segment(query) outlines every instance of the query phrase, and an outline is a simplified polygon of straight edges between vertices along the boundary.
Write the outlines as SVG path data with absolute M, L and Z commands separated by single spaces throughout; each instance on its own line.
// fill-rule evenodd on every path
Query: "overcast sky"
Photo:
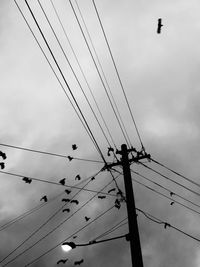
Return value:
M 200 78 L 199 74 L 200 62 L 199 34 L 200 30 L 200 3 L 196 0 L 154 0 L 150 1 L 140 0 L 95 0 L 134 116 L 146 151 L 159 161 L 199 183 L 199 141 L 200 125 L 199 120 Z M 0 143 L 88 159 L 102 160 L 64 93 L 16 6 L 14 0 L 0 0 L 0 116 Z M 199 243 L 170 228 L 164 229 L 163 225 L 156 224 L 138 212 L 138 220 L 143 257 L 144 267 L 200 267 Z M 34 153 L 1 146 L 0 150 L 7 154 L 4 171 L 56 182 L 65 177 L 68 185 L 75 185 L 75 175 L 80 174 L 82 180 L 95 174 L 103 167 L 102 163 L 83 162 Z M 125 142 L 74 16 L 68 0 L 53 0 L 58 13 L 105 120 L 118 149 Z M 21 178 L 0 173 L 0 223 L 3 225 L 19 215 L 41 204 L 40 198 L 45 195 L 50 199 L 65 191 L 62 186 L 34 181 L 29 185 L 24 183 Z M 62 258 L 68 258 L 67 266 L 74 266 L 74 261 L 84 259 L 82 266 L 110 267 L 119 266 L 128 267 L 131 263 L 128 241 L 122 240 L 77 249 L 67 254 L 63 252 L 59 246 L 31 265 L 35 267 L 57 266 L 56 262 Z M 140 150 L 140 144 L 125 101 L 91 0 L 77 0 L 83 15 L 112 92 L 133 146 Z M 200 239 L 199 215 L 175 203 L 170 205 L 171 201 L 139 185 L 134 183 L 136 206 Z M 108 196 L 101 200 L 96 197 L 69 220 L 44 240 L 22 255 L 8 265 L 18 267 L 24 266 L 64 240 L 86 224 L 84 215 L 94 219 L 114 204 L 115 197 Z M 113 161 L 107 155 L 107 143 L 43 15 L 37 0 L 29 0 L 30 5 L 56 57 L 84 115 L 106 159 Z M 63 205 L 64 194 L 36 212 L 0 231 L 0 255 L 2 260 Z M 110 228 L 126 216 L 126 207 L 123 202 L 119 210 L 115 208 L 79 233 L 74 241 L 78 243 L 88 242 Z M 101 122 L 97 109 L 67 41 L 53 10 L 50 0 L 40 0 L 43 6 L 94 110 Z M 1 266 L 42 237 L 61 222 L 92 197 L 94 193 L 83 191 L 74 198 L 79 200 L 79 205 L 71 204 L 69 214 L 61 212 L 34 236 L 0 265 Z M 188 199 L 199 204 L 199 197 L 184 189 L 138 165 L 132 165 L 132 169 Z M 56 72 L 60 76 L 23 0 L 17 0 L 18 3 Z M 102 172 L 86 188 L 99 190 L 113 179 L 108 172 Z M 199 193 L 198 188 L 151 162 L 147 165 L 158 170 L 172 179 Z M 135 175 L 134 178 L 170 197 L 169 193 Z M 157 18 L 162 18 L 163 24 L 161 35 L 156 34 Z M 129 233 L 126 225 L 107 237 Z M 198 208 L 181 200 L 176 196 L 172 196 L 178 201 L 200 212 Z M 119 176 L 118 183 L 123 191 L 123 179 Z M 78 149 L 73 152 L 71 144 L 77 144 Z M 115 187 L 113 182 L 104 191 Z M 78 191 L 74 188 L 68 198 Z M 74 0 L 73 5 L 77 8 Z

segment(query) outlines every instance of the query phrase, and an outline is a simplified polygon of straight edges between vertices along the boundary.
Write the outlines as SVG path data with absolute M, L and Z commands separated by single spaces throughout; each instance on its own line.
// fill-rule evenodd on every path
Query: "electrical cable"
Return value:
M 112 181 L 110 182 L 105 186 L 97 193 L 93 196 L 87 201 L 78 209 L 74 212 L 66 219 L 60 223 L 50 231 L 37 241 L 20 253 L 4 265 L 3 266 L 3 267 L 10 263 L 14 260 L 18 258 L 20 256 L 24 254 L 24 253 L 28 251 L 44 239 L 48 236 L 55 231 L 66 222 L 72 217 L 79 211 L 95 198 L 98 194 L 102 192 L 106 187 L 112 183 Z M 1 263 L 5 258 L 0 262 Z
M 154 159 L 151 158 L 151 162 L 152 160 L 155 164 L 156 163 L 161 166 L 175 174 L 189 182 L 199 187 L 200 187 L 200 184 L 194 181 L 179 173 L 175 171 L 163 164 L 159 162 Z
M 16 5 L 25 22 L 29 29 L 36 42 L 45 58 L 47 62 L 54 74 L 62 89 L 69 101 L 78 117 L 86 131 L 90 138 L 94 144 L 95 145 L 94 141 L 91 136 L 90 133 L 87 128 L 78 112 L 75 107 L 73 103 L 67 94 L 67 93 L 64 87 L 55 71 L 52 65 L 47 57 L 45 53 L 36 36 L 30 26 L 27 20 L 24 15 L 22 10 L 18 4 L 16 0 L 14 0 L 14 2 Z
M 122 90 L 128 107 L 131 117 L 137 133 L 143 151 L 145 151 L 145 149 L 142 141 L 141 138 L 137 125 L 132 112 L 127 96 L 121 79 L 119 73 L 114 57 L 112 53 L 111 48 L 108 41 L 103 25 L 96 5 L 94 0 L 92 0 L 93 5 L 95 10 L 101 27 L 106 43 L 112 60 L 117 76 Z M 74 1 L 78 2 L 76 0 Z
M 60 24 L 67 41 L 70 47 L 75 59 L 80 70 L 82 74 L 86 84 L 88 88 L 96 106 L 101 118 L 108 133 L 114 146 L 116 147 L 115 143 L 110 131 L 106 122 L 101 111 L 97 102 L 95 98 L 91 88 L 85 74 L 84 73 L 83 68 L 82 68 L 77 56 L 73 47 L 68 36 L 63 24 L 60 18 L 55 6 L 53 2 L 53 0 L 50 0 L 51 3 L 54 11 L 58 20 Z
M 17 149 L 26 151 L 38 153 L 48 155 L 55 156 L 57 157 L 69 159 L 69 157 L 72 159 L 83 161 L 97 163 L 105 163 L 102 161 L 94 160 L 81 158 L 73 157 L 60 154 L 49 152 L 43 151 L 27 148 L 22 147 L 18 146 L 11 145 L 2 143 L 0 143 L 0 146 L 8 147 Z
M 155 173 L 160 175 L 162 177 L 176 184 L 177 185 L 178 185 L 183 188 L 198 196 L 200 196 L 200 194 L 197 192 L 189 188 L 178 182 L 177 182 L 170 178 L 157 171 L 141 162 L 139 162 L 139 164 L 150 170 Z
M 72 72 L 83 94 L 97 122 L 107 142 L 110 147 L 111 145 L 105 133 L 103 128 L 102 127 L 98 118 L 95 113 L 94 109 L 93 109 L 89 100 L 86 94 L 85 93 L 83 88 L 72 66 L 69 60 L 57 35 L 46 13 L 40 1 L 41 0 L 37 0 L 38 3 L 50 27 L 57 42 L 58 43 L 61 50 Z
M 11 255 L 16 251 L 36 234 L 45 226 L 62 210 L 63 210 L 63 208 L 67 206 L 70 203 L 65 203 L 64 205 L 55 212 L 36 229 L 23 241 L 14 249 L 2 259 L 1 259 L 0 263 L 2 263 L 4 261 Z M 70 199 L 73 200 L 87 185 L 91 182 L 91 178 L 79 191 L 75 193 L 73 197 Z M 94 177 L 98 175 L 101 172 L 98 172 Z
M 112 108 L 118 123 L 124 137 L 128 145 L 129 143 L 126 136 L 122 126 L 116 112 L 112 102 L 108 93 L 104 82 L 101 76 L 100 72 L 96 63 L 93 55 L 89 46 L 88 42 L 84 33 L 82 27 L 78 18 L 75 10 L 72 3 L 71 4 L 71 0 L 69 0 L 71 7 L 78 24 L 84 39 L 89 51 L 92 58 L 94 64 L 99 76 L 104 89 L 109 100 L 110 104 Z

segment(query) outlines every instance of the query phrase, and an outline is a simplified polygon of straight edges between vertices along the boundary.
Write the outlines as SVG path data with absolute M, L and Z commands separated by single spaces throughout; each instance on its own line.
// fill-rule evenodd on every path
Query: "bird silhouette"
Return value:
M 69 156 L 66 157 L 70 160 L 68 161 L 72 161 L 73 157 Z
M 157 33 L 160 34 L 161 33 L 161 29 L 163 25 L 162 23 L 162 19 L 160 17 L 158 20 L 157 31 Z
M 44 200 L 44 202 L 47 202 L 48 200 L 46 195 L 44 195 L 40 200 L 40 201 Z
M 23 177 L 22 180 L 26 183 L 30 184 L 32 181 L 32 179 L 25 177 Z
M 70 192 L 72 191 L 67 189 L 64 191 L 68 194 L 72 193 Z
M 60 201 L 65 202 L 70 202 L 72 200 L 65 198 L 64 198 Z
M 59 182 L 61 185 L 65 185 L 65 178 L 64 178 L 59 181 Z
M 173 201 L 169 204 L 172 205 L 176 202 Z
M 73 239 L 76 239 L 77 237 L 77 235 L 73 236 Z
M 90 218 L 86 216 L 84 217 L 86 221 L 86 222 L 90 220 Z
M 111 188 L 113 189 L 108 190 L 108 193 L 110 193 L 116 190 L 116 188 Z
M 76 174 L 75 180 L 81 180 L 81 178 L 79 174 L 77 176 Z
M 176 194 L 172 192 L 171 193 L 170 191 L 170 196 L 172 196 Z
M 4 161 L 7 157 L 6 154 L 4 152 L 0 151 L 0 155 Z
M 79 201 L 77 200 L 71 200 L 71 203 L 75 203 L 77 206 L 79 203 Z
M 0 163 L 1 170 L 2 169 L 6 168 L 5 167 L 5 163 L 1 162 Z
M 71 209 L 67 208 L 62 210 L 64 212 L 68 212 L 69 214 L 70 210 Z
M 99 199 L 105 199 L 107 197 L 105 196 L 98 196 Z
M 121 205 L 119 200 L 117 198 L 115 201 L 115 207 L 118 209 L 120 209 Z
M 96 179 L 95 178 L 95 177 L 91 177 L 91 181 Z
M 82 259 L 80 261 L 76 261 L 75 260 L 74 265 L 80 265 L 85 261 Z
M 164 228 L 167 229 L 165 228 L 172 226 L 168 223 L 164 223 Z
M 114 152 L 114 149 L 112 147 L 108 147 L 108 150 L 107 155 L 110 156 L 111 155 L 110 152 Z
M 61 260 L 57 261 L 57 265 L 61 263 L 65 264 L 68 260 L 69 259 L 59 259 Z
M 78 148 L 76 144 L 73 144 L 72 147 L 73 150 L 76 150 Z

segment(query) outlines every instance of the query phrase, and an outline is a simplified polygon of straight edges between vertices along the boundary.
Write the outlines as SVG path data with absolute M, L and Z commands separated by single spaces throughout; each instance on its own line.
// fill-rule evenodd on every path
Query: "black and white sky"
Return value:
M 149 1 L 141 0 L 96 0 L 97 7 L 128 99 L 144 145 L 147 152 L 160 162 L 199 183 L 199 170 L 200 162 L 199 151 L 200 125 L 199 121 L 200 77 L 200 50 L 199 46 L 200 26 L 200 3 L 196 0 L 153 0 Z M 66 239 L 77 243 L 88 242 L 106 231 L 126 217 L 126 207 L 123 202 L 120 209 L 113 208 L 93 223 L 78 233 L 76 239 L 67 238 L 87 224 L 83 216 L 94 219 L 113 205 L 116 198 L 110 195 L 101 200 L 97 196 L 90 200 L 95 193 L 82 190 L 75 198 L 80 202 L 77 206 L 73 203 L 69 205 L 70 213 L 60 212 L 26 242 L 23 242 L 63 205 L 62 198 L 71 197 L 79 191 L 73 188 L 70 195 L 66 196 L 63 186 L 33 180 L 31 184 L 25 184 L 21 178 L 25 176 L 56 182 L 66 177 L 66 185 L 76 185 L 75 176 L 80 173 L 82 181 L 100 171 L 104 164 L 77 160 L 69 161 L 65 158 L 25 151 L 1 145 L 0 150 L 6 153 L 5 167 L 3 171 L 17 174 L 21 177 L 0 173 L 0 266 L 21 267 L 33 262 L 30 266 L 37 267 L 56 266 L 57 260 L 69 258 L 65 266 L 74 266 L 75 261 L 84 259 L 82 266 L 110 267 L 119 266 L 127 267 L 131 265 L 129 243 L 124 239 L 76 249 L 68 253 L 64 252 L 58 244 Z M 0 0 L 0 144 L 6 144 L 80 158 L 103 161 L 68 100 L 13 0 Z M 153 184 L 134 174 L 133 178 L 169 197 L 170 193 L 155 185 L 156 182 L 192 202 L 187 202 L 175 195 L 171 198 L 197 211 L 196 213 L 176 203 L 172 205 L 170 200 L 138 184 L 133 182 L 135 195 L 136 206 L 143 210 L 197 238 L 200 238 L 199 220 L 199 187 L 181 178 L 152 162 L 145 163 L 175 181 L 185 186 L 181 187 L 137 164 L 132 164 L 131 168 L 152 180 Z M 92 97 L 53 9 L 52 2 L 55 6 L 70 41 L 118 150 L 125 141 L 73 13 L 70 2 L 65 0 L 40 0 L 42 5 L 85 92 L 111 143 L 110 138 L 99 114 Z M 138 212 L 138 218 L 144 267 L 200 267 L 199 243 L 174 229 L 157 224 Z M 122 91 L 93 5 L 92 0 L 71 0 L 80 19 L 76 3 L 80 8 L 112 93 L 119 110 L 133 147 L 140 149 L 140 144 Z M 107 155 L 108 145 L 48 24 L 37 0 L 29 0 L 28 2 L 51 48 L 106 160 L 113 161 Z M 16 0 L 19 6 L 66 90 L 63 80 L 23 0 Z M 97 191 L 113 180 L 109 172 L 103 171 L 84 188 Z M 2 226 L 35 207 L 41 204 L 40 199 L 45 194 L 50 201 L 45 206 L 6 228 Z M 89 202 L 73 216 L 45 238 L 24 253 L 24 251 L 67 218 L 87 201 Z M 104 238 L 129 233 L 127 224 Z M 156 34 L 158 18 L 162 18 L 163 25 L 161 34 Z M 120 188 L 124 191 L 123 179 L 120 175 L 117 181 Z M 116 184 L 110 183 L 104 192 L 114 188 Z M 34 262 L 34 260 L 52 248 L 49 253 Z M 77 144 L 78 149 L 73 151 L 72 144 Z M 198 193 L 196 195 L 186 189 L 186 187 Z M 89 39 L 83 26 L 89 44 Z

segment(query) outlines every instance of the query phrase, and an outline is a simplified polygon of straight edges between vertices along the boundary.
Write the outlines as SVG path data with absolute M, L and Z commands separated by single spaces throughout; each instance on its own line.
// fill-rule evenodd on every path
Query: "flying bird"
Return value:
M 68 260 L 69 259 L 62 259 L 58 261 L 57 264 L 57 265 L 61 263 L 65 264 Z
M 157 31 L 157 33 L 160 34 L 161 33 L 161 29 L 163 25 L 162 23 L 162 19 L 160 17 L 158 20 Z
M 75 180 L 79 180 L 77 181 L 81 180 L 81 178 L 79 174 L 77 176 L 76 174 Z
M 68 208 L 62 210 L 63 212 L 67 211 L 65 212 L 70 212 L 70 209 Z
M 5 163 L 1 162 L 0 165 L 1 169 L 4 169 L 5 167 Z
M 68 161 L 72 161 L 73 157 L 69 156 L 66 157 L 70 160 Z
M 73 150 L 76 150 L 78 148 L 76 144 L 73 144 L 72 147 Z
M 77 235 L 76 235 L 72 237 L 74 238 L 73 239 L 77 238 Z
M 108 190 L 108 193 L 110 193 L 116 190 L 116 188 L 111 188 L 113 189 Z
M 0 155 L 4 161 L 7 157 L 6 154 L 4 152 L 0 151 Z
M 79 201 L 77 200 L 71 200 L 71 203 L 75 203 L 77 206 L 79 203 Z
M 90 218 L 86 216 L 85 217 L 86 222 L 90 220 Z
M 169 204 L 172 205 L 176 202 L 173 201 Z
M 75 260 L 74 265 L 80 265 L 85 261 L 82 259 L 80 261 L 76 261 Z
M 59 181 L 59 182 L 61 185 L 65 185 L 65 178 L 64 178 Z
M 99 199 L 105 199 L 107 197 L 105 196 L 98 196 Z
M 64 191 L 68 194 L 72 193 L 70 192 L 72 191 L 67 189 Z
M 114 149 L 112 147 L 108 147 L 108 150 L 107 155 L 110 156 L 110 152 L 113 152 L 114 154 Z
M 72 200 L 65 198 L 64 198 L 60 201 L 65 202 L 70 202 Z
M 47 202 L 48 200 L 46 195 L 44 195 L 40 200 L 40 201 L 44 200 L 44 202 Z
M 23 177 L 22 180 L 26 183 L 30 184 L 32 181 L 32 179 L 25 177 Z

